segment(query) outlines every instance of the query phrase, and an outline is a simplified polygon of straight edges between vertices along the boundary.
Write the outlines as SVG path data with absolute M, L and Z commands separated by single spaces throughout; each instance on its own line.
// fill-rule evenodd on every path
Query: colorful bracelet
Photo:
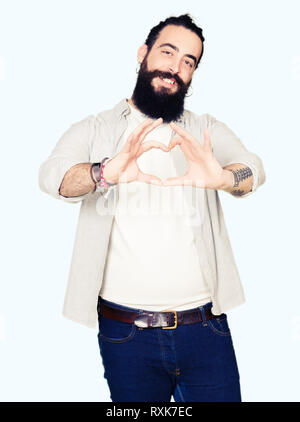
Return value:
M 102 187 L 107 188 L 116 184 L 117 183 L 111 183 L 107 182 L 103 176 L 103 171 L 105 167 L 106 163 L 106 160 L 108 160 L 108 157 L 107 157 L 103 160 L 102 161 L 101 171 L 100 180 L 100 187 Z
M 90 169 L 91 175 L 92 180 L 95 182 L 95 191 L 97 187 L 102 187 L 107 188 L 111 186 L 115 185 L 115 183 L 110 183 L 105 180 L 103 176 L 103 170 L 105 166 L 105 161 L 109 159 L 109 157 L 105 157 L 101 162 L 97 163 L 93 163 Z

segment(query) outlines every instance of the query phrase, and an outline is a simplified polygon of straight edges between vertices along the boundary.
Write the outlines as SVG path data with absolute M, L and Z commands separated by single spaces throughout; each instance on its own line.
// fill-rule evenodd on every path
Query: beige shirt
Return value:
M 202 273 L 196 248 L 193 232 L 189 220 L 188 205 L 185 198 L 186 191 L 191 186 L 157 186 L 139 182 L 119 183 L 118 198 L 111 233 L 100 296 L 112 302 L 133 308 L 155 311 L 170 309 L 179 311 L 194 308 L 211 301 L 210 292 Z M 159 177 L 163 180 L 176 176 L 176 169 L 171 155 L 156 148 L 154 148 L 138 157 L 137 162 L 141 171 Z M 131 132 L 146 119 L 145 115 L 130 105 L 130 112 L 126 117 L 128 125 L 120 141 L 121 149 L 126 142 Z M 168 145 L 172 134 L 172 130 L 169 124 L 164 123 L 146 135 L 144 141 L 155 140 Z M 185 212 L 178 212 L 176 204 L 182 205 Z
M 63 316 L 92 328 L 97 328 L 97 302 L 102 283 L 113 219 L 114 200 L 118 185 L 111 187 L 107 191 L 103 188 L 77 197 L 67 198 L 59 194 L 59 188 L 66 171 L 76 164 L 87 162 L 98 162 L 104 157 L 113 157 L 119 152 L 121 138 L 127 127 L 126 115 L 130 112 L 127 100 L 123 99 L 112 109 L 101 112 L 95 116 L 91 115 L 71 126 L 61 137 L 49 156 L 41 165 L 39 171 L 39 185 L 41 190 L 57 199 L 72 203 L 81 202 L 81 205 L 63 310 Z M 197 188 L 197 197 L 193 199 L 196 212 L 190 219 L 200 264 L 206 282 L 209 287 L 213 304 L 212 312 L 217 315 L 243 303 L 245 299 L 242 286 L 229 239 L 217 190 Z M 235 163 L 243 163 L 251 168 L 254 178 L 252 191 L 242 196 L 232 196 L 233 200 L 246 198 L 265 182 L 265 174 L 261 159 L 255 154 L 246 149 L 238 137 L 223 123 L 208 114 L 198 115 L 186 109 L 178 123 L 203 144 L 203 132 L 206 127 L 209 131 L 214 155 L 222 167 Z M 186 159 L 179 147 L 170 151 L 178 175 L 183 175 L 187 167 Z

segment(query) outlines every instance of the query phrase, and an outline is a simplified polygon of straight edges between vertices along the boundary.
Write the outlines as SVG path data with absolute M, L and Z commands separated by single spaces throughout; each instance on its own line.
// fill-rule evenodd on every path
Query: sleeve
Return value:
M 73 166 L 80 163 L 90 162 L 90 145 L 91 133 L 94 123 L 94 116 L 89 116 L 84 119 L 74 124 L 67 130 L 63 134 L 52 151 L 50 155 L 41 165 L 39 169 L 39 186 L 41 190 L 57 199 L 60 199 L 70 203 L 76 203 L 81 201 L 89 196 L 93 193 L 92 191 L 80 196 L 74 197 L 65 197 L 59 193 L 59 188 L 66 172 Z
M 216 120 L 216 118 L 210 115 L 207 115 L 208 121 L 208 129 L 210 134 L 213 152 L 216 158 L 222 167 L 237 163 L 241 163 L 247 165 L 251 170 L 253 174 L 253 185 L 251 191 L 241 196 L 233 196 L 236 198 L 244 198 L 255 192 L 259 186 L 260 186 L 265 182 L 266 178 L 262 161 L 256 154 L 246 149 L 246 148 L 241 141 L 228 126 L 220 121 Z

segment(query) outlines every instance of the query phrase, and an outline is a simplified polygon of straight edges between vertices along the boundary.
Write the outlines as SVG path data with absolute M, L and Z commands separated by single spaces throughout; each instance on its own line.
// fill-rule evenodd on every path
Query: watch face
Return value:
M 101 163 L 94 163 L 91 168 L 92 175 L 95 183 L 99 182 L 101 178 Z

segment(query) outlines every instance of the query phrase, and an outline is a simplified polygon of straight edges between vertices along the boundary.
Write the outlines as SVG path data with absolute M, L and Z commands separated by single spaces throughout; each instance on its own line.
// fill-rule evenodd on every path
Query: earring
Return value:
M 139 61 L 136 67 L 136 73 L 138 74 L 140 69 L 140 65 L 141 65 Z
M 187 92 L 186 97 L 190 97 L 193 93 L 193 89 L 191 85 L 190 85 Z M 191 93 L 190 91 L 191 88 Z

